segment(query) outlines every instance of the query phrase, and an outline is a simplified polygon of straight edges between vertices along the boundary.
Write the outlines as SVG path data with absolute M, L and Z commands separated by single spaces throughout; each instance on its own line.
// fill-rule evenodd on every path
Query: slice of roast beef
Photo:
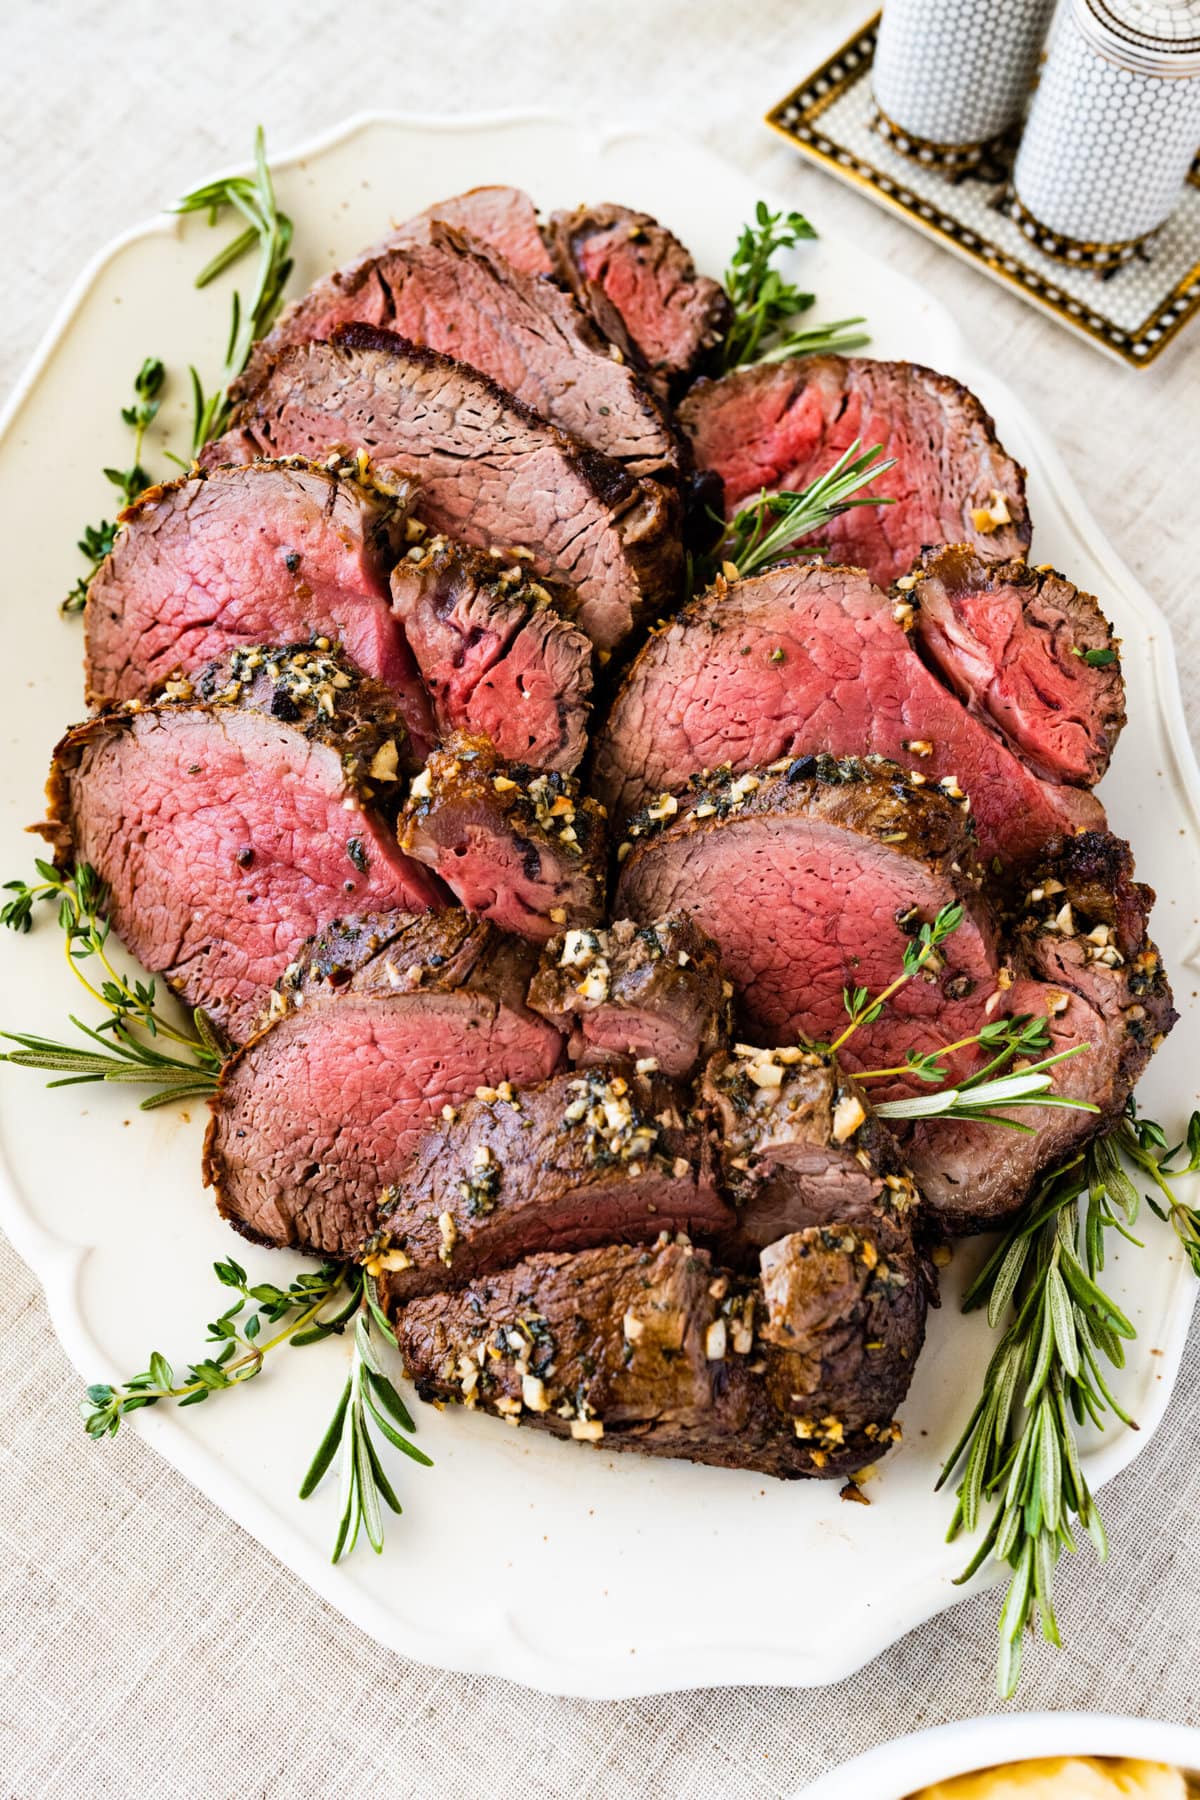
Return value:
M 762 490 L 799 491 L 830 468 L 854 441 L 880 446 L 897 464 L 863 492 L 894 497 L 893 506 L 853 508 L 823 527 L 819 537 L 835 560 L 864 568 L 882 586 L 906 572 L 924 547 L 963 542 L 998 560 L 1024 555 L 1030 541 L 1024 472 L 999 445 L 991 418 L 972 394 L 951 378 L 912 364 L 823 355 L 752 367 L 694 387 L 679 410 L 679 422 L 691 440 L 698 466 L 722 476 L 728 515 Z
M 332 342 L 289 345 L 271 359 L 236 411 L 229 434 L 204 452 L 204 462 L 298 454 L 322 459 L 340 446 L 366 450 L 379 468 L 411 470 L 421 481 L 421 515 L 433 528 L 480 547 L 521 545 L 533 553 L 535 571 L 576 588 L 579 625 L 601 650 L 612 650 L 646 612 L 655 613 L 673 598 L 682 574 L 678 500 L 657 484 L 635 481 L 623 468 L 550 425 L 478 371 L 369 325 L 341 326 Z
M 550 1076 L 562 1062 L 563 1044 L 557 1032 L 523 1005 L 535 952 L 458 910 L 414 917 L 403 913 L 342 921 L 308 944 L 280 981 L 265 1024 L 223 1072 L 206 1138 L 204 1172 L 222 1214 L 250 1238 L 325 1254 L 350 1257 L 377 1224 L 377 1197 L 397 1177 L 428 1123 L 488 1083 L 537 1082 Z
M 415 485 L 401 477 L 386 479 L 349 460 L 322 467 L 298 460 L 207 469 L 147 490 L 121 516 L 116 544 L 90 584 L 85 620 L 88 701 L 101 704 L 145 694 L 176 674 L 193 675 L 240 645 L 324 639 L 338 643 L 356 667 L 391 689 L 422 752 L 433 742 L 430 713 L 408 648 L 389 608 L 388 576 L 402 544 Z
M 726 1034 L 731 989 L 723 976 L 715 945 L 691 920 L 681 915 L 641 925 L 624 918 L 605 928 L 577 929 L 556 936 L 546 945 L 528 996 L 530 1005 L 570 1035 L 568 1051 L 577 1067 L 619 1060 L 649 1065 L 672 1079 L 691 1074 L 700 1060 L 716 1052 Z
M 410 547 L 398 563 L 391 579 L 392 605 L 429 694 L 439 734 L 463 733 L 489 738 L 502 758 L 540 769 L 574 770 L 584 754 L 592 688 L 591 643 L 565 615 L 571 596 L 528 576 L 520 559 L 493 551 L 472 551 L 438 534 Z
M 685 385 L 725 336 L 733 315 L 728 297 L 718 282 L 697 274 L 692 257 L 681 242 L 649 215 L 608 204 L 552 215 L 548 234 L 560 274 L 610 337 L 619 325 L 663 391 Z
M 1046 1020 L 1051 1046 L 1039 1055 L 1077 1052 L 1053 1070 L 1055 1094 L 1099 1106 L 1099 1116 L 1066 1109 L 1024 1109 L 1013 1115 L 1037 1133 L 1031 1137 L 963 1121 L 931 1120 L 912 1127 L 904 1148 L 929 1204 L 943 1228 L 955 1232 L 990 1230 L 1025 1203 L 1041 1173 L 1062 1161 L 1119 1114 L 1156 1048 L 1176 1020 L 1169 983 L 1146 927 L 1153 892 L 1134 881 L 1129 846 L 1106 834 L 1089 833 L 1059 844 L 1036 872 L 1006 955 L 1011 982 L 997 997 L 991 1017 L 1030 1015 Z
M 414 1299 L 394 1312 L 397 1343 L 421 1398 L 439 1403 L 456 1402 L 610 1450 L 632 1450 L 788 1477 L 841 1477 L 875 1460 L 899 1432 L 892 1422 L 923 1339 L 926 1295 L 916 1259 L 885 1253 L 866 1229 L 844 1226 L 797 1233 L 764 1251 L 759 1281 L 724 1272 L 684 1237 L 645 1248 L 610 1246 L 569 1255 L 535 1254 L 503 1272 L 481 1277 L 461 1292 Z
M 714 939 L 736 991 L 735 1004 L 751 1043 L 835 1042 L 846 1024 L 843 991 L 860 987 L 878 994 L 899 976 L 909 939 L 944 907 L 962 905 L 965 917 L 928 970 L 900 990 L 876 1020 L 860 1025 L 842 1056 L 851 1072 L 896 1066 L 910 1045 L 922 1054 L 976 1031 L 983 1003 L 995 988 L 999 963 L 994 919 L 979 895 L 972 867 L 969 816 L 964 803 L 936 786 L 917 786 L 897 767 L 880 759 L 808 757 L 751 775 L 698 778 L 678 798 L 669 797 L 632 822 L 618 881 L 616 907 L 637 920 L 683 911 Z
M 674 480 L 680 468 L 680 444 L 663 411 L 634 367 L 619 356 L 572 297 L 553 283 L 520 273 L 493 248 L 437 221 L 422 239 L 396 242 L 325 277 L 287 309 L 268 338 L 260 344 L 240 391 L 248 391 L 268 360 L 288 344 L 330 338 L 339 326 L 357 322 L 399 333 L 409 341 L 452 356 L 488 376 L 538 414 L 641 477 Z
M 381 1201 L 379 1228 L 363 1250 L 366 1266 L 380 1281 L 384 1304 L 392 1309 L 413 1296 L 459 1287 L 535 1253 L 573 1251 L 614 1243 L 653 1241 L 661 1231 L 682 1230 L 709 1237 L 729 1234 L 735 1217 L 713 1183 L 706 1138 L 686 1122 L 668 1086 L 609 1066 L 563 1074 L 535 1087 L 491 1086 L 424 1132 L 407 1164 Z
M 408 242 L 426 237 L 435 223 L 441 222 L 464 231 L 499 251 L 513 267 L 531 276 L 548 276 L 555 272 L 539 226 L 537 212 L 529 196 L 521 190 L 505 186 L 480 186 L 436 203 L 391 231 L 386 242 Z
M 63 863 L 91 863 L 106 886 L 111 927 L 146 969 L 163 976 L 188 1004 L 204 1007 L 234 1040 L 244 1035 L 280 970 L 306 938 L 348 907 L 427 909 L 443 904 L 443 891 L 424 868 L 400 852 L 391 826 L 403 791 L 402 772 L 413 765 L 399 711 L 388 693 L 327 653 L 305 646 L 235 649 L 228 663 L 172 685 L 176 697 L 146 705 L 135 700 L 72 729 L 57 747 L 48 788 L 51 821 L 43 829 Z
M 887 1126 L 874 1114 L 865 1091 L 827 1054 L 801 1045 L 769 1050 L 740 1044 L 710 1059 L 697 1096 L 716 1126 L 721 1186 L 737 1206 L 737 1237 L 760 1249 L 806 1227 L 846 1224 L 868 1226 L 879 1244 L 909 1250 L 920 1197 Z
M 927 668 L 915 649 L 912 628 L 917 611 L 907 598 L 889 599 L 858 570 L 791 563 L 729 586 L 721 580 L 652 636 L 630 668 L 597 742 L 593 787 L 615 818 L 625 816 L 655 793 L 677 789 L 695 772 L 729 763 L 738 773 L 799 753 L 881 754 L 916 770 L 929 781 L 949 780 L 969 794 L 984 857 L 1025 860 L 1054 835 L 1103 824 L 1103 809 L 1091 794 L 1042 781 Z M 1048 702 L 1043 717 L 1048 732 L 1054 706 Z
M 920 650 L 969 709 L 999 732 L 1017 755 L 1045 779 L 1092 786 L 1105 772 L 1125 720 L 1124 689 L 1116 640 L 1096 601 L 1047 566 L 1033 569 L 1022 560 L 994 563 L 966 546 L 956 545 L 926 555 L 909 576 L 900 578 L 896 588 L 916 607 L 916 635 Z
M 456 738 L 430 756 L 423 772 L 414 780 L 397 828 L 404 852 L 437 873 L 467 910 L 523 937 L 544 941 L 561 928 L 592 925 L 599 919 L 604 899 L 605 828 L 603 807 L 581 794 L 577 779 L 556 771 L 539 771 L 503 762 L 486 739 Z

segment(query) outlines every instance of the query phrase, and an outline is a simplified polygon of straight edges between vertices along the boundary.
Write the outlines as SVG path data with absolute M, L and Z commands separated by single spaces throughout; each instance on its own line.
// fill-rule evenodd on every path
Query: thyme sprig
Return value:
M 777 253 L 815 239 L 818 234 L 801 212 L 773 213 L 759 200 L 753 222 L 743 227 L 723 281 L 733 307 L 733 320 L 721 350 L 721 368 L 725 372 L 750 363 L 781 360 L 794 355 L 857 348 L 869 341 L 866 335 L 851 331 L 865 321 L 858 317 L 835 321 L 823 326 L 789 331 L 785 328 L 814 305 L 815 296 L 786 281 L 773 263 Z
M 362 1306 L 361 1272 L 330 1262 L 298 1276 L 286 1289 L 269 1283 L 251 1284 L 245 1270 L 231 1259 L 213 1265 L 219 1283 L 241 1297 L 207 1326 L 207 1342 L 220 1348 L 189 1366 L 183 1379 L 178 1381 L 170 1362 L 157 1350 L 151 1354 L 147 1369 L 119 1386 L 92 1384 L 81 1407 L 87 1434 L 95 1440 L 116 1434 L 123 1416 L 166 1400 L 185 1407 L 207 1401 L 212 1394 L 240 1386 L 260 1375 L 268 1353 L 287 1343 L 299 1348 L 341 1333 Z M 279 1330 L 265 1334 L 266 1326 L 279 1326 Z M 244 1318 L 247 1306 L 255 1309 Z
M 132 404 L 121 409 L 122 421 L 134 434 L 132 463 L 125 469 L 106 467 L 103 471 L 106 478 L 120 492 L 122 508 L 133 503 L 153 481 L 141 462 L 145 432 L 158 414 L 166 375 L 163 363 L 155 358 L 146 358 L 134 379 L 134 398 Z M 88 564 L 60 605 L 60 611 L 69 614 L 80 612 L 86 603 L 88 584 L 112 548 L 119 527 L 115 521 L 101 520 L 97 525 L 86 525 L 77 546 Z
M 1075 1525 L 1088 1532 L 1102 1561 L 1108 1552 L 1102 1520 L 1079 1463 L 1076 1429 L 1088 1419 L 1102 1430 L 1109 1414 L 1137 1429 L 1108 1386 L 1103 1364 L 1119 1369 L 1135 1329 L 1097 1280 L 1104 1266 L 1106 1234 L 1113 1229 L 1133 1243 L 1139 1195 L 1121 1161 L 1125 1135 L 1120 1124 L 1042 1179 L 1027 1213 L 1009 1228 L 963 1298 L 964 1312 L 985 1308 L 992 1328 L 1011 1321 L 990 1362 L 966 1429 L 946 1460 L 938 1488 L 962 1467 L 948 1539 L 976 1530 L 989 1503 L 994 1509 L 983 1538 L 958 1580 L 964 1582 L 993 1557 L 1013 1570 L 999 1622 L 998 1688 L 1003 1698 L 1011 1697 L 1019 1680 L 1024 1632 L 1039 1622 L 1046 1641 L 1062 1644 L 1054 1609 L 1054 1572 L 1063 1551 L 1076 1551 Z
M 393 1342 L 392 1333 L 366 1285 L 366 1306 L 360 1310 L 355 1324 L 353 1365 L 332 1417 L 299 1491 L 300 1499 L 310 1498 L 337 1457 L 340 1477 L 339 1514 L 332 1559 L 335 1564 L 354 1549 L 361 1528 L 375 1553 L 383 1552 L 384 1538 L 381 1502 L 398 1516 L 403 1509 L 387 1478 L 371 1432 L 378 1431 L 389 1443 L 419 1465 L 432 1466 L 431 1459 L 404 1436 L 416 1429 L 411 1413 L 383 1370 L 371 1335 L 376 1324 Z
M 715 550 L 696 560 L 692 585 L 699 586 L 712 581 L 718 572 L 745 578 L 792 553 L 800 540 L 824 529 L 833 519 L 853 507 L 894 504 L 891 496 L 856 496 L 857 490 L 893 467 L 894 459 L 878 460 L 883 454 L 879 445 L 862 452 L 860 440 L 856 439 L 827 471 L 799 492 L 762 493 L 727 524 Z
M 248 303 L 235 290 L 223 367 L 215 387 L 207 396 L 195 365 L 190 368 L 194 409 L 192 446 L 193 454 L 227 427 L 231 409 L 227 388 L 246 366 L 253 343 L 270 329 L 282 306 L 285 286 L 291 271 L 292 220 L 278 209 L 265 149 L 263 128 L 256 128 L 254 175 L 227 177 L 205 184 L 183 197 L 173 210 L 179 213 L 207 212 L 212 226 L 232 207 L 247 223 L 207 264 L 194 279 L 198 289 L 206 286 L 257 246 L 259 266 Z
M 901 973 L 874 997 L 865 987 L 843 988 L 843 1003 L 849 1022 L 829 1047 L 832 1053 L 838 1052 L 862 1026 L 876 1021 L 891 998 L 926 968 L 936 969 L 941 964 L 940 947 L 961 925 L 964 917 L 963 906 L 957 902 L 941 907 L 932 921 L 925 921 L 906 945 L 903 953 Z
M 17 1045 L 16 1050 L 0 1054 L 0 1060 L 22 1067 L 49 1070 L 59 1075 L 50 1088 L 100 1081 L 151 1086 L 155 1090 L 139 1103 L 144 1111 L 205 1095 L 213 1090 L 229 1047 L 214 1024 L 200 1008 L 192 1010 L 190 1031 L 180 1027 L 159 1009 L 155 982 L 124 976 L 108 955 L 109 923 L 104 914 L 107 892 L 90 864 L 65 872 L 37 858 L 38 882 L 10 881 L 3 886 L 13 897 L 0 908 L 0 923 L 22 933 L 31 929 L 35 905 L 56 901 L 68 967 L 106 1016 L 95 1028 L 68 1014 L 71 1025 L 98 1049 L 52 1040 L 35 1034 L 0 1031 L 0 1038 Z M 98 966 L 95 981 L 88 974 Z
M 1145 1194 L 1147 1203 L 1157 1216 L 1170 1223 L 1186 1253 L 1193 1271 L 1200 1277 L 1200 1208 L 1183 1200 L 1174 1190 L 1174 1182 L 1200 1171 L 1200 1111 L 1194 1111 L 1189 1119 L 1183 1141 L 1171 1147 L 1159 1123 L 1139 1115 L 1132 1097 L 1114 1135 L 1116 1147 L 1128 1162 L 1154 1182 L 1158 1192 Z M 1176 1159 L 1186 1153 L 1187 1160 L 1181 1164 Z

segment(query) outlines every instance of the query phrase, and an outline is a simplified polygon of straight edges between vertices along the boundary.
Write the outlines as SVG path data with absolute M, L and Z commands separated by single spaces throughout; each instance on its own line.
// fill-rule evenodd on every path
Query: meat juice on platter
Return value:
M 978 400 L 949 377 L 912 364 L 789 350 L 784 321 L 771 321 L 759 360 L 730 350 L 764 323 L 736 279 L 729 295 L 652 216 L 606 203 L 543 220 L 523 192 L 486 186 L 435 204 L 265 321 L 190 472 L 137 494 L 89 586 L 85 616 L 87 717 L 56 748 L 45 834 L 80 917 L 84 881 L 129 949 L 197 1014 L 214 1065 L 203 1173 L 223 1217 L 247 1237 L 348 1263 L 422 1397 L 608 1448 L 844 1483 L 886 1453 L 919 1351 L 944 1240 L 1010 1220 L 1122 1121 L 1141 1071 L 1176 1017 L 1129 846 L 1110 834 L 1096 789 L 1126 721 L 1118 645 L 1097 601 L 1059 571 L 1026 563 L 1032 529 L 1023 476 Z M 750 231 L 730 274 L 758 255 Z

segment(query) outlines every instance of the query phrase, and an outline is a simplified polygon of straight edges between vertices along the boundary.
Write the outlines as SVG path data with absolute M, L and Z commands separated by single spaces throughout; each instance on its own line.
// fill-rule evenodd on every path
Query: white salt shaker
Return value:
M 1200 141 L 1200 0 L 1064 0 L 1051 33 L 1047 57 L 1016 160 L 1009 203 L 1012 215 L 1025 235 L 1047 254 L 1078 265 L 1105 269 L 1127 262 L 1177 205 Z
M 878 131 L 898 149 L 920 161 L 950 170 L 968 168 L 981 161 L 1023 111 L 1056 0 L 886 0 L 873 57 L 872 76 Z

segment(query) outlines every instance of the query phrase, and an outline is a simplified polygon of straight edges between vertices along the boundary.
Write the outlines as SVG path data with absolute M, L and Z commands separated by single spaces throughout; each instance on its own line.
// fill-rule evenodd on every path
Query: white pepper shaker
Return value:
M 913 0 L 886 0 L 873 57 L 872 76 L 878 131 L 898 149 L 920 161 L 948 169 L 966 169 L 981 161 L 1023 111 L 1056 0 Z
M 1111 268 L 1129 260 L 1170 215 L 1179 200 L 1200 140 L 1200 0 L 1064 0 L 1051 34 L 1046 61 L 1014 167 L 1009 207 L 1022 233 L 1049 255 L 1086 267 Z

